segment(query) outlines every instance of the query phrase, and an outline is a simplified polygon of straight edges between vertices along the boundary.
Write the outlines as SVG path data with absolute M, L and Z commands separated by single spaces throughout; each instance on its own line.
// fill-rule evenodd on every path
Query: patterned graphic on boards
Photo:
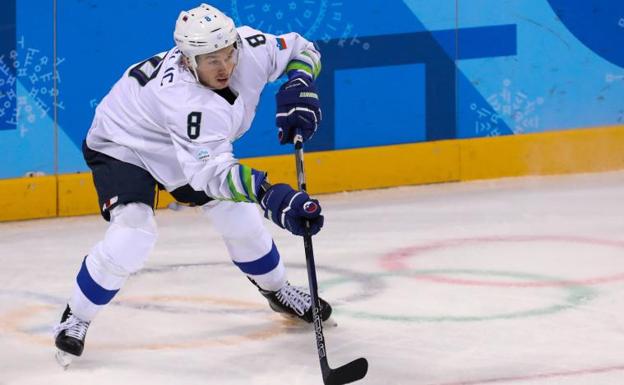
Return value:
M 54 66 L 52 62 L 53 58 L 45 54 L 39 48 L 29 45 L 25 37 L 21 36 L 17 39 L 15 49 L 5 53 L 0 53 L 0 130 L 19 129 L 21 138 L 25 136 L 30 129 L 39 121 L 53 115 L 53 110 L 55 106 L 61 109 L 65 108 L 54 82 Z M 57 69 L 66 60 L 63 58 L 57 58 Z M 61 77 L 57 71 L 57 83 L 61 83 Z

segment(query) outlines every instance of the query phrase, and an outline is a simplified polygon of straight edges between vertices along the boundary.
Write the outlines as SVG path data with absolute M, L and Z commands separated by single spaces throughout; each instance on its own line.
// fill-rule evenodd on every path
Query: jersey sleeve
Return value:
M 250 49 L 259 52 L 261 47 L 267 56 L 266 60 L 259 60 L 265 67 L 268 81 L 273 82 L 286 73 L 290 78 L 300 73 L 314 79 L 320 74 L 321 68 L 321 55 L 313 43 L 309 41 L 297 33 L 293 32 L 277 36 L 268 33 L 264 33 L 247 27 L 243 27 L 239 29 L 242 37 L 250 47 Z
M 167 120 L 167 126 L 176 152 L 176 156 L 187 180 L 193 189 L 204 192 L 209 196 L 218 200 L 228 200 L 238 202 L 256 202 L 255 179 L 259 177 L 258 172 L 242 164 L 234 157 L 231 139 L 224 128 L 227 127 L 222 115 L 206 108 L 195 108 L 191 110 L 187 108 L 182 112 L 175 113 Z

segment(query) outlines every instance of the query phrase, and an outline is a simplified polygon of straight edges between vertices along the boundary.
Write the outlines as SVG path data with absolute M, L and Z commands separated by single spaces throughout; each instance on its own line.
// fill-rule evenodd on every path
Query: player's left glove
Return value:
M 302 75 L 294 77 L 281 86 L 276 96 L 277 107 L 276 120 L 276 124 L 279 130 L 278 136 L 280 144 L 292 143 L 294 138 L 295 132 L 299 130 L 303 138 L 304 142 L 311 138 L 317 129 L 322 119 L 318 93 L 314 81 L 310 78 Z
M 260 200 L 260 206 L 264 211 L 265 217 L 270 219 L 279 226 L 288 230 L 295 235 L 305 235 L 306 221 L 310 223 L 309 234 L 312 235 L 318 233 L 323 225 L 324 218 L 321 214 L 321 208 L 318 200 L 310 198 L 306 192 L 295 190 L 287 184 L 276 184 L 269 187 Z

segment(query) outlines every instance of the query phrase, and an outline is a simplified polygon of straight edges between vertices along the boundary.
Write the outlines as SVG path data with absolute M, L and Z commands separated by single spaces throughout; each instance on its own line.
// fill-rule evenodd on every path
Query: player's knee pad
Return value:
M 146 232 L 156 233 L 156 222 L 155 224 L 153 209 L 144 203 L 129 203 L 120 205 L 114 208 L 111 213 L 111 223 L 117 224 L 124 227 L 139 229 Z
M 256 204 L 252 203 L 241 203 L 225 201 L 214 203 L 210 203 L 202 207 L 206 216 L 210 219 L 214 227 L 223 237 L 235 239 L 238 238 L 245 238 L 268 232 L 265 227 L 263 219 Z
M 263 219 L 256 205 L 251 203 L 246 203 L 224 202 L 226 201 L 204 206 L 204 211 L 211 221 L 213 226 L 222 236 L 233 260 L 236 261 L 254 259 L 267 253 L 271 250 L 272 244 L 272 238 L 270 234 L 263 223 Z
M 124 271 L 129 274 L 136 272 L 142 268 L 157 239 L 157 228 L 152 208 L 142 203 L 131 203 L 124 205 L 120 205 L 111 211 L 111 223 L 102 244 L 104 254 L 111 260 L 109 262 L 120 268 Z

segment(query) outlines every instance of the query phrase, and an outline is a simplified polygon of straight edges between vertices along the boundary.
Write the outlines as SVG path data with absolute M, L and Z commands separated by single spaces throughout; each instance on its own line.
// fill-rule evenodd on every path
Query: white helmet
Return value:
M 213 52 L 224 48 L 236 43 L 240 39 L 233 20 L 216 8 L 203 3 L 199 6 L 188 11 L 182 11 L 177 20 L 174 34 L 174 38 L 177 47 L 190 61 L 192 69 L 197 78 L 197 65 L 196 56 Z

